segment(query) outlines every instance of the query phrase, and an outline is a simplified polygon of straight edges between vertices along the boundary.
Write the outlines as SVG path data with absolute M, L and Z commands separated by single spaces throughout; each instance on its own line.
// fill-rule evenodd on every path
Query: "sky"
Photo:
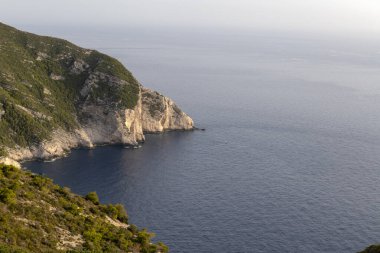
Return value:
M 362 34 L 380 34 L 380 1 L 376 0 L 63 0 L 0 0 L 0 21 L 13 25 L 97 25 L 112 26 L 116 25 L 135 26 L 156 26 L 222 28 L 262 30 L 316 32 Z

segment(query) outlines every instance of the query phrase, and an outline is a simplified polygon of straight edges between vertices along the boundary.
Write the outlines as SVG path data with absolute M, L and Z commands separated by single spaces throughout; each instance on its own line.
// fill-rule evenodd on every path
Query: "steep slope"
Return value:
M 160 132 L 170 130 L 191 130 L 194 126 L 192 119 L 179 109 L 173 101 L 156 92 L 143 88 L 128 70 L 117 60 L 94 50 L 84 49 L 64 40 L 36 35 L 24 32 L 0 23 L 0 157 L 6 157 L 16 160 L 36 158 L 49 158 L 62 155 L 71 148 L 79 146 L 91 147 L 98 144 L 120 143 L 133 145 L 144 140 L 144 132 Z
M 150 240 L 152 235 L 144 230 L 137 229 L 134 225 L 128 224 L 128 217 L 122 205 L 101 205 L 95 192 L 83 197 L 74 194 L 68 189 L 54 184 L 52 180 L 11 166 L 0 165 L 0 252 L 99 252 L 108 252 L 112 253 L 123 252 L 167 252 L 167 247 L 161 243 L 152 244 Z

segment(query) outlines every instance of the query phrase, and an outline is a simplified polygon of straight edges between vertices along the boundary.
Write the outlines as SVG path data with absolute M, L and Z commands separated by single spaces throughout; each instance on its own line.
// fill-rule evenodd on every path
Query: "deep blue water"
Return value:
M 103 203 L 124 203 L 132 222 L 157 234 L 156 239 L 169 245 L 171 252 L 356 252 L 373 243 L 380 242 L 380 93 L 380 50 L 376 41 L 361 41 L 326 39 L 279 34 L 226 34 L 214 32 L 169 32 L 129 29 L 118 31 L 80 32 L 68 29 L 56 30 L 49 28 L 38 30 L 34 31 L 67 38 L 84 46 L 100 50 L 119 58 L 145 86 L 155 89 L 173 98 L 206 131 L 178 132 L 147 136 L 147 142 L 139 149 L 125 149 L 119 146 L 100 147 L 93 150 L 74 150 L 70 156 L 51 163 L 29 162 L 25 164 L 32 171 L 45 174 L 79 194 L 97 191 Z

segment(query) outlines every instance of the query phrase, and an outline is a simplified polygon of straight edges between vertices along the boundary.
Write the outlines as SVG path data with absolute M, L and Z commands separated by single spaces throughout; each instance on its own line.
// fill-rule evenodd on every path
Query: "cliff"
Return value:
M 144 133 L 154 133 L 173 130 L 190 130 L 194 128 L 193 120 L 187 115 L 170 99 L 154 91 L 144 88 L 120 62 L 113 58 L 100 53 L 95 50 L 84 49 L 64 40 L 27 33 L 0 23 L 0 162 L 10 163 L 27 159 L 48 159 L 63 155 L 73 148 L 81 146 L 90 147 L 101 144 L 119 144 L 134 145 L 145 140 Z

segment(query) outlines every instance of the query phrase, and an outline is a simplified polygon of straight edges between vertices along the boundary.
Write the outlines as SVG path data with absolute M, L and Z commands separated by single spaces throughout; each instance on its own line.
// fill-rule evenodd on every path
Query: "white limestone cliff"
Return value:
M 144 133 L 158 133 L 166 131 L 179 130 L 190 130 L 194 129 L 194 121 L 186 114 L 170 99 L 154 91 L 141 87 L 138 103 L 133 109 L 127 109 L 111 110 L 105 106 L 90 104 L 82 106 L 78 116 L 79 128 L 70 132 L 59 129 L 54 131 L 50 140 L 46 140 L 39 145 L 34 147 L 26 148 L 17 147 L 13 149 L 8 149 L 8 163 L 19 161 L 35 159 L 52 159 L 58 157 L 65 156 L 72 148 L 83 147 L 91 148 L 97 145 L 110 144 L 136 145 L 145 140 Z
M 171 130 L 190 130 L 194 128 L 194 124 L 192 119 L 187 115 L 169 98 L 162 95 L 155 91 L 149 90 L 151 89 L 142 88 L 141 96 L 142 98 L 142 123 L 143 131 L 147 133 L 154 133 L 166 131 Z

